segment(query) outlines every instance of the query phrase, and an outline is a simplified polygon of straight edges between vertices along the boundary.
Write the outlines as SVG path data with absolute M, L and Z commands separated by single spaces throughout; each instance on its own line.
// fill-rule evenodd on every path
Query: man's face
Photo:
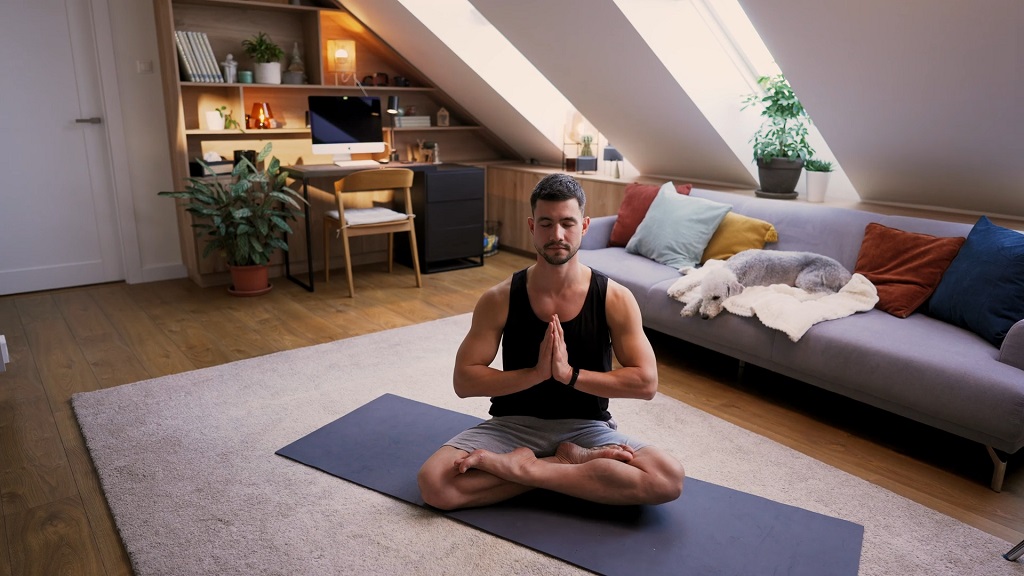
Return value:
M 570 261 L 579 249 L 584 235 L 589 225 L 589 218 L 584 216 L 576 199 L 564 201 L 550 201 L 538 200 L 533 215 L 528 221 L 537 253 L 547 262 L 554 265 L 560 265 Z

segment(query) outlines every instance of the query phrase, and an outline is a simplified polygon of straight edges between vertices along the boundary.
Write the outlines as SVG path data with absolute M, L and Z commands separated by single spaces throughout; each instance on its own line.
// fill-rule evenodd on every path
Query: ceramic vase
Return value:
M 806 178 L 807 200 L 811 202 L 819 203 L 824 201 L 830 178 L 832 172 L 806 171 Z
M 222 114 L 216 110 L 211 111 L 206 111 L 205 114 L 207 126 L 208 130 L 224 130 L 225 126 L 225 120 Z
M 281 66 L 280 62 L 272 62 L 268 63 L 256 63 L 254 69 L 255 82 L 259 84 L 281 84 Z

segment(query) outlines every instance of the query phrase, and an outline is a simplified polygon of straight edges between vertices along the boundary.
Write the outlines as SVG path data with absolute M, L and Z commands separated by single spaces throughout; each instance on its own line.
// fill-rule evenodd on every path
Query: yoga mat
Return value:
M 688 477 L 680 499 L 660 506 L 611 506 L 596 504 L 538 489 L 498 505 L 441 513 L 482 530 L 601 574 L 643 574 L 647 576 L 690 574 L 712 575 L 777 574 L 818 576 L 858 574 L 863 526 Z M 437 448 L 457 433 L 480 422 L 478 418 L 393 395 L 387 393 L 275 452 L 278 454 L 371 489 L 424 507 L 416 482 L 418 468 Z

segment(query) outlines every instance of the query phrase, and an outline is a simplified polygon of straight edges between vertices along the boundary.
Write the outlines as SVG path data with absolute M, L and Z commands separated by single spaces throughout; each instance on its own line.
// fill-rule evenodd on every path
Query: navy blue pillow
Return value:
M 1001 345 L 1010 327 L 1024 317 L 1024 234 L 995 225 L 983 215 L 971 230 L 964 244 L 945 272 L 929 302 L 927 314 L 974 332 L 997 347 Z

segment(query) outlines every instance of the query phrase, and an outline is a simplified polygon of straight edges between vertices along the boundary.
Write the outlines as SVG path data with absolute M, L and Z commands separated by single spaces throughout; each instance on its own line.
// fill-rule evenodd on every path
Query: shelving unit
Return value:
M 415 106 L 418 114 L 434 117 L 442 106 L 450 112 L 450 127 L 394 128 L 388 115 L 384 117 L 385 141 L 392 142 L 403 161 L 411 158 L 421 140 L 438 142 L 444 162 L 487 162 L 509 157 L 509 150 L 459 106 L 350 13 L 332 6 L 309 6 L 240 0 L 154 0 L 174 182 L 183 183 L 188 174 L 188 162 L 211 151 L 231 159 L 235 150 L 259 150 L 268 142 L 273 142 L 273 154 L 284 164 L 328 164 L 332 158 L 313 154 L 306 120 L 307 96 L 336 94 L 399 97 L 401 107 Z M 298 45 L 308 84 L 294 85 L 189 82 L 180 75 L 174 30 L 205 32 L 218 62 L 231 53 L 242 71 L 253 67 L 240 42 L 263 31 L 285 51 L 282 68 L 287 69 L 294 46 Z M 202 286 L 227 283 L 226 266 L 216 256 L 201 259 L 202 245 L 195 239 L 191 216 L 179 205 L 178 218 L 183 257 L 191 278 Z M 335 85 L 339 78 L 328 70 L 327 45 L 331 39 L 354 40 L 356 47 L 356 80 L 383 72 L 390 79 L 403 75 L 411 86 L 373 86 Z M 224 105 L 244 127 L 244 118 L 255 102 L 269 102 L 280 127 L 271 129 L 209 130 L 203 113 Z M 319 214 L 329 207 L 325 200 L 313 197 L 313 246 L 319 246 Z M 353 260 L 374 261 L 375 246 L 354 247 Z M 293 245 L 307 241 L 303 234 L 293 237 L 292 265 L 305 266 L 305 258 Z M 279 275 L 280 253 L 272 263 L 271 275 Z M 333 195 L 332 183 L 322 184 Z M 314 255 L 314 266 L 321 260 Z

